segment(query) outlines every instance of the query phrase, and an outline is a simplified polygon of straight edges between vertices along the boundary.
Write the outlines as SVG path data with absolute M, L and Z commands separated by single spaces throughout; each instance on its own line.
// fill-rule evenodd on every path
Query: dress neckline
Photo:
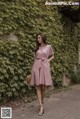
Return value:
M 38 48 L 42 48 L 41 49 L 45 47 L 46 46 L 48 45 L 44 45 L 44 46 Z

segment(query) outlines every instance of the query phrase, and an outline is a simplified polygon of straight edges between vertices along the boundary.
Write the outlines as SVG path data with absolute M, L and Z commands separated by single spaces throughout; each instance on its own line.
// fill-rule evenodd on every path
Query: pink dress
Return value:
M 39 46 L 39 50 L 37 50 L 35 57 L 35 59 L 32 67 L 31 74 L 31 84 L 32 86 L 36 85 L 39 86 L 41 84 L 48 86 L 54 85 L 52 83 L 50 68 L 50 63 L 48 61 L 49 56 L 51 56 L 53 52 L 53 49 L 51 45 L 47 44 L 46 46 L 40 47 Z

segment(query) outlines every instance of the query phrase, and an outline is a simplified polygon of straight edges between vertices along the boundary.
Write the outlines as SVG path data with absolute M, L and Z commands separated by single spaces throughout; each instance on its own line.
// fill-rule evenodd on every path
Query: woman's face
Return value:
M 40 43 L 42 43 L 42 38 L 39 34 L 37 37 L 38 43 L 42 44 Z

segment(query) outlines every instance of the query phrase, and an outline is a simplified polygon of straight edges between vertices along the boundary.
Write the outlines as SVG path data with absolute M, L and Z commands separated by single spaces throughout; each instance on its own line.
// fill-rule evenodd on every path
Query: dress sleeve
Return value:
M 49 57 L 53 55 L 54 54 L 54 50 L 50 44 L 49 51 Z

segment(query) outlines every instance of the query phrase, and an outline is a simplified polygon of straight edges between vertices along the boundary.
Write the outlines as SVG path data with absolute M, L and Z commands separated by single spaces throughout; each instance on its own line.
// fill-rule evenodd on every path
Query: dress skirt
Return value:
M 39 86 L 39 85 L 52 86 L 53 84 L 51 77 L 50 64 L 48 61 L 48 58 L 51 54 L 52 56 L 53 50 L 51 46 L 51 45 L 47 45 L 42 48 L 39 48 L 39 49 L 36 54 L 33 66 L 32 65 L 31 76 L 31 85 L 34 86 L 34 85 Z

